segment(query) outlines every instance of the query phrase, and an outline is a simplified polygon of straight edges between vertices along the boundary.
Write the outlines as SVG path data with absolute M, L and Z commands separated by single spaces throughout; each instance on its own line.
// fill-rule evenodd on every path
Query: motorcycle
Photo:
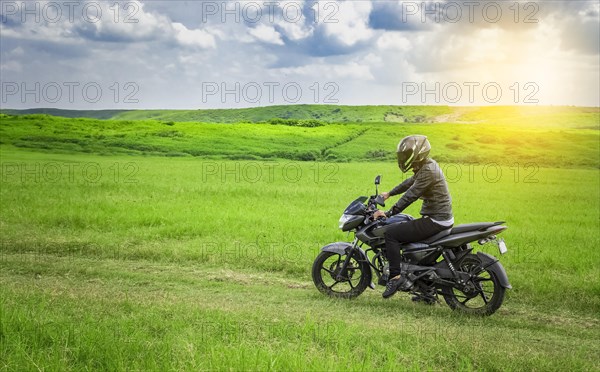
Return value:
M 479 315 L 491 315 L 502 305 L 506 289 L 511 288 L 506 272 L 497 258 L 484 252 L 473 252 L 472 242 L 481 245 L 488 243 L 496 244 L 501 255 L 508 251 L 504 239 L 498 239 L 497 235 L 507 229 L 503 221 L 462 224 L 445 230 L 420 242 L 401 244 L 402 272 L 408 280 L 402 291 L 410 293 L 426 303 L 439 303 L 438 295 L 442 296 L 451 309 Z M 396 224 L 414 220 L 412 216 L 400 213 L 388 218 L 375 219 L 373 215 L 378 205 L 385 207 L 384 199 L 378 192 L 381 176 L 376 176 L 375 181 L 376 194 L 370 197 L 361 196 L 348 205 L 338 222 L 341 231 L 354 233 L 353 242 L 334 242 L 323 247 L 313 263 L 312 278 L 317 290 L 328 296 L 348 299 L 358 297 L 367 287 L 376 288 L 372 280 L 375 273 L 379 285 L 385 286 L 389 278 L 389 266 L 386 256 L 384 233 Z

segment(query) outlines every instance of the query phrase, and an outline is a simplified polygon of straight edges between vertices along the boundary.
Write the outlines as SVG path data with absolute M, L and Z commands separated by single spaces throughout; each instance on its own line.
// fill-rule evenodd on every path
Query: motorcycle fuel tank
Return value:
M 382 221 L 379 226 L 373 229 L 373 235 L 379 237 L 383 237 L 386 231 L 392 226 L 396 224 L 404 223 L 415 219 L 412 216 L 405 214 L 400 213 L 392 216 Z

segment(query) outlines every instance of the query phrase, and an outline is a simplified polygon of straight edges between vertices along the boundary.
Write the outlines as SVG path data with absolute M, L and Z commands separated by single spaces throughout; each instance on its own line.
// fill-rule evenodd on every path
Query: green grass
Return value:
M 89 111 L 46 109 L 12 110 L 6 109 L 0 112 L 13 115 L 46 114 L 63 117 L 129 120 L 144 120 L 151 119 L 164 121 L 185 122 L 193 121 L 200 122 L 234 123 L 239 122 L 264 122 L 274 118 L 289 119 L 313 119 L 325 122 L 422 122 L 434 120 L 436 116 L 452 114 L 454 110 L 446 106 L 350 106 L 328 105 L 283 105 L 277 106 L 237 109 L 168 110 L 105 110 Z
M 0 114 L 0 370 L 182 370 L 387 370 L 410 369 L 447 370 L 600 370 L 600 181 L 599 108 L 553 107 L 362 107 L 299 105 L 236 110 L 79 111 L 10 111 Z M 445 306 L 416 305 L 404 293 L 383 301 L 380 287 L 351 301 L 337 301 L 322 296 L 311 283 L 310 266 L 323 244 L 351 239 L 336 228 L 343 208 L 357 196 L 373 194 L 373 176 L 383 174 L 382 190 L 389 190 L 403 179 L 392 158 L 399 137 L 415 133 L 427 134 L 449 181 L 456 223 L 505 220 L 510 229 L 502 233 L 510 251 L 500 258 L 513 286 L 498 313 L 486 318 L 462 316 Z M 317 127 L 299 127 L 294 120 L 317 120 Z M 478 249 L 499 256 L 493 244 Z M 417 216 L 420 202 L 406 211 Z M 287 119 L 279 125 L 268 124 L 274 118 Z M 30 113 L 50 113 L 74 118 L 55 117 Z
M 453 164 L 446 172 L 461 170 L 461 178 L 448 174 L 457 223 L 506 219 L 509 229 L 503 233 L 510 251 L 501 259 L 513 286 L 502 308 L 490 318 L 463 317 L 444 306 L 413 305 L 405 294 L 383 301 L 379 288 L 351 301 L 337 301 L 323 297 L 312 285 L 309 272 L 312 261 L 324 244 L 347 239 L 337 228 L 337 218 L 354 197 L 373 193 L 372 178 L 382 173 L 384 190 L 402 180 L 393 162 L 326 163 L 279 161 L 236 161 L 201 158 L 176 158 L 34 152 L 3 145 L 0 149 L 1 166 L 0 213 L 0 368 L 11 370 L 44 369 L 60 370 L 103 369 L 281 370 L 398 369 L 454 369 L 598 370 L 600 363 L 600 255 L 599 251 L 600 183 L 598 170 L 541 168 L 533 174 L 523 168 L 502 167 L 499 179 L 479 166 Z M 497 255 L 493 247 L 483 246 L 482 250 Z M 407 211 L 417 215 L 417 204 Z
M 505 165 L 560 167 L 600 167 L 600 138 L 598 129 L 591 129 L 599 120 L 598 112 L 582 114 L 580 109 L 574 113 L 565 109 L 563 117 L 564 127 L 538 126 L 535 121 L 521 126 L 516 124 L 508 126 L 496 118 L 497 112 L 488 113 L 491 124 L 408 123 L 377 123 L 329 124 L 316 127 L 303 127 L 262 123 L 242 123 L 224 124 L 189 122 L 165 122 L 153 120 L 128 121 L 61 118 L 43 115 L 2 116 L 0 126 L 1 143 L 18 147 L 66 152 L 92 153 L 108 155 L 127 154 L 256 160 L 277 159 L 344 162 L 351 161 L 393 160 L 395 147 L 399 139 L 406 135 L 417 133 L 427 135 L 434 146 L 433 157 L 442 162 L 480 164 L 497 163 Z
M 307 120 L 317 120 L 328 123 L 434 123 L 441 122 L 471 124 L 489 124 L 515 127 L 569 127 L 595 129 L 600 129 L 600 109 L 596 107 L 544 106 L 496 106 L 474 107 L 424 106 L 385 106 L 297 105 L 281 105 L 275 106 L 235 109 L 164 110 L 67 110 L 43 108 L 22 110 L 2 109 L 1 113 L 17 115 L 45 114 L 70 118 L 86 118 L 128 120 L 155 120 L 169 122 L 190 122 L 225 123 L 252 122 L 267 122 L 273 118 Z

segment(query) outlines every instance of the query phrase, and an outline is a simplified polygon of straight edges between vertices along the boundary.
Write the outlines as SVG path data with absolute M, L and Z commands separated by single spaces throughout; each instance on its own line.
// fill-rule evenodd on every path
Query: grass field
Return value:
M 273 106 L 239 109 L 168 110 L 93 110 L 87 111 L 48 109 L 10 110 L 1 110 L 1 112 L 18 115 L 37 114 L 45 114 L 64 117 L 127 120 L 146 120 L 151 119 L 164 121 L 185 122 L 211 122 L 222 123 L 255 122 L 267 121 L 274 118 L 287 119 L 314 119 L 332 123 L 347 122 L 418 122 L 430 121 L 439 115 L 449 115 L 454 113 L 454 109 L 446 106 L 348 106 L 326 105 L 286 105 L 284 106 Z
M 169 370 L 373 370 L 425 369 L 440 370 L 600 370 L 600 180 L 598 150 L 597 110 L 589 114 L 583 109 L 536 114 L 556 118 L 545 125 L 503 126 L 501 114 L 491 108 L 469 111 L 470 119 L 495 121 L 475 124 L 360 123 L 328 124 L 312 128 L 266 124 L 217 124 L 177 122 L 170 125 L 160 121 L 70 119 L 36 116 L 0 117 L 0 370 L 71 370 L 94 369 Z M 366 155 L 371 150 L 389 151 L 401 135 L 416 131 L 429 135 L 449 182 L 457 224 L 478 221 L 506 220 L 509 228 L 503 235 L 510 251 L 501 258 L 513 286 L 498 313 L 486 318 L 464 316 L 440 305 L 430 307 L 412 303 L 405 293 L 383 301 L 380 287 L 349 302 L 323 297 L 312 285 L 309 268 L 321 245 L 350 238 L 337 229 L 337 219 L 347 204 L 358 195 L 372 195 L 374 175 L 383 174 L 382 189 L 389 189 L 403 179 L 388 153 Z M 316 161 L 299 161 L 301 153 L 314 153 Z M 499 255 L 493 246 L 484 245 L 480 250 Z M 407 212 L 418 215 L 419 205 L 412 205 Z M 182 135 L 155 135 L 175 130 Z M 252 158 L 234 160 L 244 154 Z
M 154 120 L 164 122 L 245 123 L 267 122 L 275 118 L 290 120 L 316 120 L 326 123 L 434 123 L 446 122 L 450 123 L 499 125 L 515 127 L 543 127 L 600 129 L 599 115 L 600 111 L 599 107 L 545 106 L 493 106 L 477 107 L 443 106 L 353 106 L 331 105 L 286 105 L 236 109 L 165 110 L 68 110 L 39 108 L 22 110 L 0 109 L 0 113 L 12 115 L 23 115 L 42 114 L 70 118 L 85 118 L 127 120 Z
M 0 143 L 23 148 L 31 148 L 50 152 L 147 155 L 244 160 L 268 160 L 279 159 L 338 162 L 393 160 L 395 147 L 399 138 L 416 133 L 427 135 L 436 148 L 433 157 L 440 162 L 468 164 L 482 164 L 495 163 L 510 166 L 581 167 L 596 168 L 600 167 L 599 150 L 600 112 L 589 109 L 562 108 L 546 112 L 529 109 L 526 116 L 512 108 L 483 108 L 469 112 L 476 120 L 470 124 L 442 123 L 321 123 L 317 128 L 285 124 L 253 123 L 236 123 L 230 124 L 187 122 L 166 122 L 154 120 L 109 120 L 61 118 L 42 115 L 1 116 Z M 509 119 L 500 120 L 503 111 Z M 434 115 L 438 108 L 433 108 L 430 115 Z M 547 120 L 554 115 L 559 119 Z M 513 125 L 505 124 L 512 119 Z

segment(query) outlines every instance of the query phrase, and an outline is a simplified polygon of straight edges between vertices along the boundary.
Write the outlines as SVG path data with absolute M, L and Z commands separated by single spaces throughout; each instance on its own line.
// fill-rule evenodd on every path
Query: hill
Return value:
M 301 120 L 317 120 L 324 123 L 425 123 L 491 124 L 517 126 L 552 126 L 583 127 L 588 126 L 592 129 L 600 129 L 600 108 L 554 106 L 464 107 L 434 106 L 348 106 L 326 105 L 286 105 L 236 109 L 165 110 L 67 110 L 43 108 L 23 110 L 0 110 L 3 114 L 16 115 L 45 114 L 62 117 L 128 120 L 144 120 L 151 119 L 170 122 L 202 122 L 209 123 L 266 122 L 272 119 Z
M 25 109 L 21 110 L 11 109 L 1 109 L 0 113 L 16 116 L 24 115 L 41 114 L 49 115 L 68 118 L 83 118 L 106 119 L 110 119 L 127 110 L 70 110 L 50 108 L 34 108 L 32 109 Z
M 258 122 L 267 121 L 274 118 L 287 119 L 307 120 L 311 119 L 326 122 L 418 122 L 433 121 L 436 116 L 453 114 L 454 110 L 446 106 L 349 106 L 327 105 L 285 105 L 261 107 L 234 109 L 166 110 L 68 110 L 45 108 L 41 108 L 22 110 L 0 110 L 3 114 L 16 115 L 45 114 L 62 117 L 75 118 L 112 119 L 127 120 L 141 120 L 152 119 L 177 122 L 188 121 L 228 123 L 241 122 Z
M 335 162 L 389 160 L 394 158 L 393 151 L 399 139 L 406 135 L 418 133 L 427 135 L 434 146 L 433 157 L 441 162 L 478 164 L 495 163 L 504 165 L 527 164 L 544 167 L 599 167 L 599 150 L 598 111 L 590 110 L 562 108 L 550 113 L 542 109 L 526 111 L 526 116 L 519 107 L 474 109 L 461 115 L 472 119 L 471 124 L 460 123 L 413 123 L 365 122 L 327 123 L 319 120 L 275 119 L 260 123 L 238 122 L 229 124 L 200 122 L 182 122 L 151 120 L 106 120 L 56 117 L 47 115 L 22 115 L 16 116 L 0 114 L 0 144 L 18 147 L 64 152 L 93 153 L 105 155 L 120 154 L 230 159 L 263 160 L 284 159 L 306 161 L 331 161 Z

